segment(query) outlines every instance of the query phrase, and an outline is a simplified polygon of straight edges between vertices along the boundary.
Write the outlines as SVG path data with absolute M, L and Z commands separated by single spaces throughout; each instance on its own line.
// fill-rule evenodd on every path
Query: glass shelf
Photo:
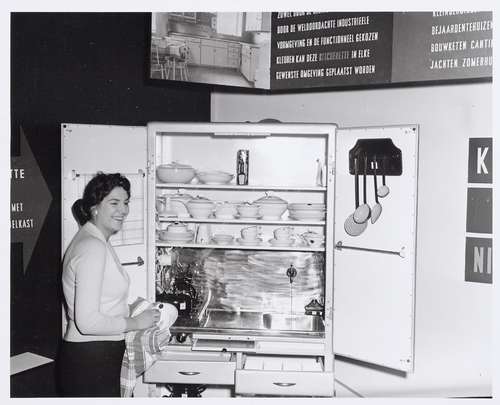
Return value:
M 271 220 L 235 218 L 233 219 L 222 219 L 212 218 L 202 219 L 196 218 L 162 217 L 161 214 L 158 218 L 160 222 L 173 222 L 196 223 L 223 224 L 248 224 L 271 225 L 279 225 L 302 226 L 323 226 L 326 224 L 326 220 L 318 221 L 305 221 L 282 219 L 284 220 Z
M 262 243 L 261 245 L 247 246 L 249 245 L 230 244 L 226 245 L 210 244 L 186 243 L 179 243 L 156 240 L 156 247 L 176 247 L 195 248 L 216 249 L 220 249 L 251 250 L 261 250 L 284 251 L 292 251 L 315 252 L 325 252 L 325 247 L 294 246 L 287 247 L 277 246 L 272 246 L 266 243 Z
M 254 185 L 247 185 L 225 184 L 217 185 L 213 184 L 169 183 L 162 183 L 156 182 L 156 188 L 173 189 L 209 189 L 232 190 L 256 190 L 267 191 L 271 190 L 276 191 L 292 191 L 315 192 L 326 192 L 328 187 L 318 186 L 276 186 Z

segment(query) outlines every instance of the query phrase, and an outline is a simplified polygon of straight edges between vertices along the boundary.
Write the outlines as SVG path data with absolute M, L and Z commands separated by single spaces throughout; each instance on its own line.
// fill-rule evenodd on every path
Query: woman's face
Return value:
M 96 207 L 95 224 L 103 233 L 106 238 L 108 238 L 113 234 L 117 232 L 121 229 L 126 218 L 129 212 L 129 198 L 126 190 L 121 187 L 115 187 Z

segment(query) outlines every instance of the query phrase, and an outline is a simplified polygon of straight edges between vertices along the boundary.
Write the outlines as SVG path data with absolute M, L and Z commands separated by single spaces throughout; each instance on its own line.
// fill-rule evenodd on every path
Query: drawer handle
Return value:
M 289 382 L 291 383 L 278 382 L 274 382 L 273 384 L 281 387 L 289 387 L 297 385 L 295 384 L 297 383 L 293 383 Z
M 201 372 L 191 371 L 179 371 L 179 374 L 187 376 L 192 376 L 201 374 L 199 373 Z

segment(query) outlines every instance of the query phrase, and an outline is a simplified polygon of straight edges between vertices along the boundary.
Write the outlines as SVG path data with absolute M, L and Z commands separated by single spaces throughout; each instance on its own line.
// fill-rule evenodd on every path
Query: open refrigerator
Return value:
M 179 318 L 171 328 L 172 338 L 167 349 L 144 375 L 144 383 L 159 386 L 229 386 L 233 395 L 333 396 L 335 391 L 334 354 L 409 372 L 413 370 L 418 129 L 416 125 L 358 128 L 340 128 L 335 124 L 229 123 L 179 123 L 153 122 L 144 127 L 62 124 L 63 252 L 78 228 L 69 209 L 95 171 L 120 172 L 132 181 L 130 212 L 122 230 L 110 239 L 132 279 L 131 298 L 139 295 L 151 301 L 170 302 L 178 307 Z M 195 169 L 197 176 L 185 182 L 161 181 L 157 170 L 160 166 Z M 258 206 L 273 201 L 287 207 L 280 215 L 244 214 L 238 206 Z M 223 180 L 203 178 L 202 174 L 217 171 L 232 175 Z M 245 239 L 244 229 L 256 228 L 257 234 Z M 241 150 L 247 157 L 241 179 Z M 289 233 L 284 239 L 277 238 L 278 228 Z M 196 211 L 196 206 L 210 207 L 209 213 Z M 225 235 L 223 242 L 216 238 Z

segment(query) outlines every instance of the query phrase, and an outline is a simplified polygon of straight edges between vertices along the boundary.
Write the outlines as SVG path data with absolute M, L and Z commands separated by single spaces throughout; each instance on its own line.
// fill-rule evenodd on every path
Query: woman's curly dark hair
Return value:
M 121 187 L 126 191 L 129 198 L 130 198 L 130 181 L 119 173 L 110 174 L 106 174 L 102 172 L 97 172 L 97 174 L 89 181 L 84 190 L 83 197 L 79 199 L 73 204 L 72 209 L 73 214 L 81 226 L 91 219 L 91 208 L 99 203 L 116 187 Z

